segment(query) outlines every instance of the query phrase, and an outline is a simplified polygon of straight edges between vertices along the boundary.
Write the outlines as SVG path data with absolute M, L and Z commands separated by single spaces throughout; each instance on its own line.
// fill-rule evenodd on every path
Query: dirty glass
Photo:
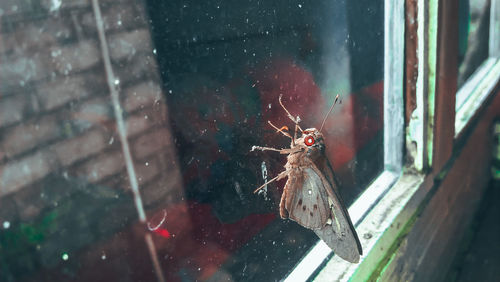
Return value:
M 476 70 L 488 57 L 490 17 L 490 12 L 491 0 L 459 0 L 459 16 L 458 23 L 459 35 L 458 82 L 459 89 Z
M 277 133 L 267 122 L 294 128 L 277 101 L 279 97 L 294 116 L 300 116 L 302 128 L 319 127 L 336 94 L 341 98 L 323 127 L 328 156 L 341 184 L 340 192 L 349 205 L 383 169 L 383 1 L 324 1 L 317 3 L 306 1 L 207 1 L 57 0 L 25 1 L 5 0 L 0 2 L 0 281 L 193 281 L 197 280 L 260 281 L 279 280 L 291 270 L 318 238 L 310 231 L 289 220 L 279 218 L 278 208 L 284 180 L 267 185 L 259 194 L 253 190 L 283 170 L 286 158 L 274 152 L 249 152 L 253 145 L 283 148 L 289 146 L 289 139 Z

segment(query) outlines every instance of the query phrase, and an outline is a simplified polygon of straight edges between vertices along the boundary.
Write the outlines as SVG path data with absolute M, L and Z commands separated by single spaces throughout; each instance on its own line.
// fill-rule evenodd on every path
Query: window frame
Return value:
M 492 92 L 496 82 L 500 79 L 500 0 L 491 0 L 490 13 L 489 38 L 489 46 L 488 57 L 464 83 L 460 89 L 456 92 L 456 101 L 455 110 L 456 114 L 455 125 L 455 138 L 461 136 L 464 129 L 469 123 L 469 122 Z
M 500 44 L 492 45 L 500 41 L 500 31 L 492 35 L 493 25 L 500 25 L 500 0 L 492 0 L 490 30 L 490 57 L 469 80 L 459 91 L 467 91 L 468 95 L 460 106 L 456 105 L 458 68 L 458 1 L 446 0 L 408 0 L 404 2 L 385 0 L 385 19 L 386 47 L 384 87 L 384 100 L 389 89 L 403 94 L 403 90 L 391 85 L 399 83 L 388 69 L 388 59 L 387 52 L 395 52 L 393 45 L 388 44 L 388 28 L 392 27 L 393 36 L 401 27 L 404 35 L 406 11 L 414 8 L 418 13 L 417 30 L 405 30 L 417 38 L 414 48 L 405 52 L 415 52 L 417 61 L 404 61 L 404 65 L 413 64 L 418 65 L 414 102 L 415 108 L 411 117 L 402 127 L 406 129 L 406 146 L 401 148 L 401 152 L 405 149 L 412 162 L 406 161 L 405 166 L 399 170 L 400 174 L 390 170 L 385 158 L 385 170 L 349 209 L 362 243 L 364 253 L 359 264 L 351 264 L 334 255 L 320 240 L 286 278 L 285 281 L 302 281 L 306 280 L 325 281 L 336 281 L 377 279 L 387 268 L 403 240 L 410 231 L 419 216 L 436 193 L 439 187 L 433 183 L 435 178 L 442 179 L 447 173 L 446 167 L 452 160 L 453 149 L 459 150 L 460 139 L 464 138 L 464 129 L 472 126 L 474 118 L 500 84 Z M 374 191 L 384 191 L 377 195 L 373 193 L 371 205 L 360 199 Z M 388 139 L 402 136 L 384 134 L 384 151 L 388 149 Z M 405 58 L 404 49 L 410 40 L 408 36 L 397 51 L 403 50 L 402 58 Z M 388 110 L 384 101 L 384 130 L 387 130 L 386 119 Z M 407 109 L 411 94 L 407 90 L 405 105 Z M 406 78 L 404 85 L 412 83 L 412 78 Z M 361 203 L 370 207 L 363 210 Z M 389 15 L 398 15 L 391 19 Z M 474 86 L 465 87 L 467 83 Z M 415 151 L 412 144 L 416 144 Z M 388 154 L 384 152 L 386 159 Z

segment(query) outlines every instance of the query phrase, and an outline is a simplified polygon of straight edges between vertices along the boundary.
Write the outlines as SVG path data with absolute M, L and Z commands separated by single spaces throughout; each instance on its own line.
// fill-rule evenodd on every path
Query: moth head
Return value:
M 299 137 L 300 143 L 303 143 L 309 153 L 318 152 L 322 152 L 324 149 L 324 140 L 323 135 L 320 131 L 315 128 L 308 128 L 302 132 L 303 134 L 301 138 L 300 139 Z

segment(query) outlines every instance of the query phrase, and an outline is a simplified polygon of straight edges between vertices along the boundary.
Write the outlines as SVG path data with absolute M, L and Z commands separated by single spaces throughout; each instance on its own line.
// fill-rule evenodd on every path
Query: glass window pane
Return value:
M 214 280 L 280 280 L 318 239 L 313 232 L 292 221 L 279 219 L 279 203 L 285 180 L 269 184 L 261 193 L 253 194 L 254 189 L 282 172 L 286 157 L 275 152 L 249 152 L 253 145 L 287 148 L 291 141 L 268 125 L 268 121 L 293 133 L 293 125 L 278 102 L 279 95 L 293 116 L 300 116 L 302 128 L 319 127 L 336 95 L 340 94 L 341 103 L 335 106 L 322 131 L 326 139 L 326 153 L 341 184 L 340 192 L 348 206 L 383 169 L 383 115 L 384 9 L 382 0 L 305 2 L 301 1 L 237 1 L 233 3 L 210 1 L 98 1 L 102 17 L 96 16 L 93 1 L 21 1 L 7 0 L 0 3 L 0 257 L 1 264 L 0 280 L 55 281 L 72 280 L 155 281 L 155 259 L 168 281 Z
M 351 203 L 362 190 L 383 168 L 382 120 L 383 84 L 383 1 L 365 1 L 361 4 L 329 1 L 313 5 L 299 1 L 273 2 L 238 1 L 233 4 L 219 2 L 185 3 L 150 1 L 149 8 L 157 51 L 172 122 L 186 194 L 186 203 L 192 218 L 199 218 L 200 237 L 198 244 L 190 245 L 192 255 L 178 259 L 179 263 L 201 259 L 195 250 L 207 248 L 203 244 L 225 245 L 227 240 L 238 240 L 226 248 L 228 258 L 217 262 L 197 264 L 204 269 L 209 265 L 218 271 L 214 275 L 228 275 L 237 280 L 279 279 L 289 270 L 316 240 L 315 234 L 293 222 L 279 218 L 278 207 L 285 180 L 270 184 L 261 194 L 253 195 L 253 190 L 282 171 L 286 159 L 275 152 L 249 152 L 252 145 L 286 148 L 291 142 L 267 124 L 268 119 L 278 127 L 287 126 L 293 131 L 293 124 L 278 103 L 279 96 L 283 94 L 283 102 L 292 114 L 300 116 L 303 128 L 318 127 L 337 93 L 341 94 L 342 104 L 336 106 L 323 131 L 327 139 L 327 153 L 342 185 L 342 193 L 347 203 Z M 190 270 L 190 277 L 199 277 L 194 266 Z M 234 234 L 229 238 L 218 235 L 219 232 Z M 176 273 L 179 268 L 172 266 L 168 273 Z M 210 256 L 219 257 L 215 252 Z
M 489 36 L 490 18 L 490 10 L 491 0 L 460 0 L 459 5 L 459 54 L 458 63 L 459 65 L 458 84 L 459 89 L 465 82 L 488 57 Z

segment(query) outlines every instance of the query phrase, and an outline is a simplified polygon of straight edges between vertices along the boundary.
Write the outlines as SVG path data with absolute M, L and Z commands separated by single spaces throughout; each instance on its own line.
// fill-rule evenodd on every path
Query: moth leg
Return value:
M 269 147 L 253 146 L 252 145 L 251 152 L 256 150 L 267 151 L 275 151 L 280 152 L 285 149 L 278 149 Z
M 277 176 L 266 182 L 255 190 L 254 191 L 255 194 L 257 192 L 268 184 L 277 180 L 279 180 L 285 177 L 288 173 L 288 171 L 286 170 L 277 175 Z
M 286 136 L 287 137 L 291 138 L 293 142 L 294 138 L 288 133 L 283 131 L 283 128 L 285 127 L 279 128 L 274 125 L 269 121 L 268 122 L 269 126 L 270 125 L 279 132 Z
M 251 152 L 256 150 L 267 151 L 275 151 L 280 153 L 281 154 L 289 154 L 298 152 L 303 150 L 303 148 L 299 148 L 297 147 L 293 148 L 279 149 L 269 147 L 253 146 L 252 147 L 250 151 L 252 151 Z
M 288 183 L 284 187 L 282 195 L 280 202 L 279 209 L 280 207 L 280 216 L 283 220 L 284 219 L 288 218 L 288 211 L 286 210 L 285 203 L 286 205 L 285 201 L 287 197 Z

